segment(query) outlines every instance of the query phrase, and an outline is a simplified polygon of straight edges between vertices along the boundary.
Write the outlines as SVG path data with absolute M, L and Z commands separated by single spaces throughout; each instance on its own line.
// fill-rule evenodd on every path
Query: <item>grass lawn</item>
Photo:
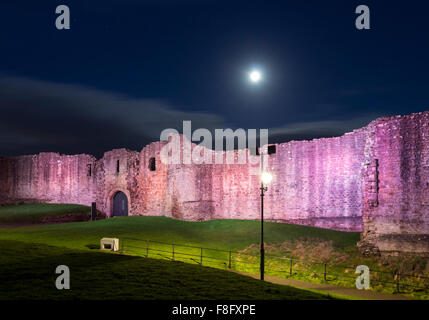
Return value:
M 100 239 L 104 237 L 115 237 L 120 239 L 121 247 L 124 242 L 124 253 L 134 258 L 146 256 L 149 251 L 149 258 L 173 260 L 172 245 L 174 242 L 174 265 L 181 265 L 178 261 L 194 264 L 200 263 L 201 247 L 220 249 L 225 251 L 203 249 L 203 265 L 223 269 L 228 268 L 229 250 L 234 251 L 231 255 L 231 267 L 236 270 L 252 273 L 258 273 L 258 245 L 260 238 L 260 223 L 256 221 L 238 220 L 216 220 L 201 222 L 188 222 L 162 217 L 123 217 L 90 222 L 83 222 L 4 229 L 0 229 L 0 240 L 16 241 L 33 245 L 33 243 L 57 247 L 62 250 L 71 249 L 81 253 L 100 254 L 98 251 Z M 371 273 L 371 279 L 393 280 L 392 275 L 396 269 L 401 270 L 401 274 L 416 272 L 420 274 L 425 271 L 426 261 L 409 259 L 392 262 L 377 258 L 364 258 L 358 252 L 355 245 L 360 237 L 360 233 L 350 233 L 310 227 L 277 223 L 265 223 L 266 261 L 266 270 L 268 274 L 289 278 L 290 261 L 269 257 L 273 256 L 305 260 L 314 260 L 322 264 L 315 265 L 293 260 L 293 278 L 320 283 L 326 282 L 323 276 L 323 262 L 328 263 L 328 283 L 350 287 L 354 287 L 356 278 L 354 266 L 361 264 L 369 265 L 371 271 L 377 269 L 387 272 L 383 274 Z M 396 287 L 371 282 L 371 287 L 376 290 L 392 293 Z M 414 296 L 428 299 L 428 295 L 421 291 L 411 292 Z M 421 279 L 414 284 L 422 285 L 427 281 Z M 196 248 L 181 247 L 180 244 L 196 246 Z M 338 277 L 331 274 L 341 274 L 349 277 Z M 149 243 L 134 239 L 151 240 Z M 165 242 L 169 244 L 160 244 L 155 241 Z M 93 262 L 91 266 L 98 265 L 98 262 Z M 283 270 L 276 269 L 279 265 Z M 159 261 L 155 263 L 169 263 Z
M 74 249 L 4 240 L 0 240 L 0 300 L 33 299 L 152 299 L 274 299 L 278 300 L 301 299 L 330 299 L 329 295 L 324 295 L 300 289 L 263 282 L 230 272 L 208 267 L 202 267 L 181 262 L 174 262 L 108 253 Z M 67 265 L 70 269 L 70 290 L 56 290 L 55 285 L 56 274 L 55 270 L 58 265 Z
M 176 220 L 163 217 L 125 217 L 95 221 L 0 229 L 0 270 L 0 298 L 5 299 L 23 298 L 28 299 L 38 298 L 126 299 L 299 299 L 310 299 L 329 298 L 328 296 L 308 291 L 261 282 L 231 272 L 193 264 L 141 258 L 130 254 L 143 255 L 143 250 L 131 252 L 131 245 L 139 245 L 138 241 L 125 240 L 128 256 L 98 252 L 99 242 L 102 237 L 109 237 L 146 239 L 226 249 L 240 250 L 259 240 L 259 223 L 253 221 L 219 220 L 195 223 Z M 279 241 L 286 238 L 295 238 L 303 232 L 317 233 L 324 239 L 337 239 L 339 246 L 343 245 L 340 232 L 282 224 L 268 223 L 266 228 L 268 241 Z M 72 275 L 72 291 L 59 291 L 54 288 L 55 266 L 65 264 L 70 267 Z M 346 234 L 350 243 L 355 241 L 357 234 Z M 149 255 L 154 258 L 159 258 L 154 251 Z M 214 257 L 225 254 L 214 251 Z
M 5 229 L 0 231 L 0 239 L 39 243 L 76 249 L 86 249 L 90 246 L 98 245 L 101 237 L 107 237 L 147 239 L 168 242 L 216 248 L 226 250 L 241 250 L 252 244 L 259 243 L 260 239 L 260 223 L 256 221 L 240 220 L 216 220 L 201 222 L 187 222 L 164 217 L 138 217 L 134 216 L 101 220 L 94 222 L 84 222 L 24 227 L 17 229 Z M 309 236 L 316 237 L 322 240 L 331 240 L 337 248 L 352 246 L 359 240 L 359 233 L 349 233 L 310 227 L 277 223 L 265 223 L 265 241 L 270 244 Z M 126 244 L 136 244 L 138 243 L 126 240 Z
M 0 225 L 26 224 L 41 223 L 47 218 L 60 217 L 67 215 L 81 215 L 87 217 L 90 210 L 90 208 L 86 206 L 73 204 L 54 204 L 35 203 L 31 204 L 9 205 L 0 206 Z

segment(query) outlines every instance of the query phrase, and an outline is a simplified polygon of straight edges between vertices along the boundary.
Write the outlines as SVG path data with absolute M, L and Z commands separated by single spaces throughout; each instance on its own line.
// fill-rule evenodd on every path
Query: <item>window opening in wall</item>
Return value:
M 149 163 L 149 167 L 150 171 L 155 171 L 156 169 L 156 165 L 155 158 L 150 158 Z
M 87 167 L 87 176 L 90 177 L 92 176 L 92 168 L 91 164 L 88 164 Z
M 120 164 L 119 160 L 117 160 L 116 167 L 116 172 L 119 173 L 120 169 Z
M 269 155 L 277 153 L 276 152 L 276 145 L 269 145 L 268 148 L 267 152 Z

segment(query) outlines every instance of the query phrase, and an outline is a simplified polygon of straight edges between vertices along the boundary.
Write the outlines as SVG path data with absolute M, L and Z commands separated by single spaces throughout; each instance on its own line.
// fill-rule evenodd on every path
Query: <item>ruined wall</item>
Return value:
M 234 154 L 234 164 L 214 164 L 212 172 L 212 188 L 211 192 L 214 203 L 214 209 L 213 218 L 222 219 L 256 219 L 260 218 L 260 195 L 259 164 L 259 158 L 255 159 L 257 156 L 252 156 L 248 150 L 243 150 L 247 159 L 245 164 L 239 164 L 239 151 L 218 152 L 222 155 L 222 160 L 226 162 L 228 152 Z M 269 220 L 270 212 L 267 210 L 265 217 Z
M 385 252 L 412 252 L 429 253 L 429 112 L 406 116 L 391 117 L 375 120 L 367 126 L 340 137 L 291 142 L 275 145 L 277 153 L 264 157 L 275 179 L 268 187 L 265 199 L 265 220 L 287 222 L 348 231 L 363 231 L 359 246 L 364 253 Z M 78 155 L 70 156 L 53 153 L 7 158 L 0 158 L 0 203 L 23 201 L 39 201 L 55 203 L 75 203 L 88 205 L 96 200 L 98 209 L 111 216 L 113 195 L 119 191 L 124 192 L 129 200 L 129 215 L 157 215 L 195 221 L 215 219 L 260 219 L 260 203 L 259 156 L 250 155 L 249 151 L 221 151 L 204 150 L 212 160 L 212 164 L 183 164 L 184 139 L 181 135 L 181 164 L 166 164 L 161 161 L 160 153 L 167 142 L 153 142 L 139 152 L 121 149 L 106 152 L 100 161 L 89 155 Z M 238 164 L 238 158 L 241 152 L 245 154 L 246 163 Z M 225 158 L 232 155 L 236 164 L 225 164 Z M 224 159 L 223 164 L 216 164 L 215 159 L 219 156 Z M 191 143 L 191 153 L 197 146 Z
M 35 201 L 53 203 L 72 203 L 88 205 L 95 200 L 96 188 L 95 184 L 94 167 L 96 160 L 94 157 L 87 155 L 62 155 L 55 153 L 39 153 L 41 154 L 0 159 L 0 203 L 10 203 L 22 201 L 27 202 Z
M 364 157 L 365 142 L 367 133 L 365 129 L 361 129 L 340 137 L 308 141 L 287 143 L 278 145 L 276 154 L 269 157 L 270 168 L 276 177 L 268 193 L 267 210 L 272 212 L 273 218 L 277 221 L 289 222 L 340 230 L 361 231 L 362 227 L 363 192 L 362 187 L 362 164 Z
M 379 119 L 370 124 L 371 132 L 367 150 L 367 160 L 365 164 L 364 185 L 365 189 L 364 206 L 364 230 L 360 245 L 364 251 L 400 252 L 424 252 L 429 253 L 429 112 Z
M 266 193 L 265 204 L 265 220 L 294 223 L 348 231 L 361 231 L 363 205 L 362 170 L 367 130 L 361 129 L 337 138 L 293 142 L 276 145 L 277 153 L 264 157 L 274 178 Z M 212 164 L 181 164 L 159 165 L 159 171 L 147 173 L 147 164 L 141 169 L 139 181 L 140 186 L 138 196 L 141 200 L 140 214 L 165 215 L 188 220 L 231 219 L 260 219 L 260 203 L 259 156 L 251 156 L 249 150 L 220 152 L 204 149 L 203 153 L 209 153 Z M 149 154 L 159 161 L 159 149 L 163 146 L 158 144 L 158 149 L 154 153 L 152 145 L 143 149 L 141 155 L 148 159 Z M 239 164 L 239 152 L 244 153 L 245 163 Z M 225 164 L 216 164 L 215 160 L 219 154 Z M 231 164 L 226 163 L 226 157 L 231 155 L 235 162 Z M 181 158 L 183 163 L 183 136 L 181 136 Z M 192 144 L 192 151 L 197 145 Z
M 165 143 L 159 142 L 154 142 L 143 148 L 139 156 L 139 168 L 137 193 L 135 194 L 136 208 L 135 212 L 139 215 L 166 216 L 172 216 L 171 211 L 171 202 L 167 192 L 167 166 L 161 162 L 159 154 L 162 147 Z M 154 168 L 156 170 L 151 170 L 151 161 L 155 161 Z
M 268 161 L 268 170 L 272 173 L 274 178 L 265 195 L 265 219 L 272 221 L 309 225 L 340 230 L 355 231 L 362 231 L 362 164 L 364 157 L 365 138 L 367 133 L 364 128 L 338 138 L 320 139 L 309 141 L 296 141 L 276 145 L 276 154 L 266 155 L 264 161 Z M 214 203 L 213 218 L 228 219 L 258 219 L 260 215 L 260 182 L 258 174 L 258 164 L 252 165 L 256 161 L 248 161 L 247 164 L 212 165 L 212 199 Z M 247 156 L 252 157 L 250 153 L 246 150 Z
M 125 193 L 128 199 L 128 209 L 131 215 L 136 213 L 136 208 L 137 206 L 135 194 L 137 194 L 138 183 L 137 179 L 139 170 L 139 153 L 125 149 L 115 149 L 104 154 L 103 158 L 97 161 L 96 171 L 97 181 L 96 179 L 97 194 L 96 199 L 97 205 L 97 209 L 103 212 L 108 216 L 112 216 L 112 200 L 114 195 L 119 191 Z
M 199 165 L 191 164 L 183 164 L 184 155 L 184 142 L 189 144 L 191 152 L 197 145 L 191 144 L 181 135 L 176 137 L 180 142 L 180 146 L 177 151 L 179 152 L 179 163 L 166 164 L 161 161 L 160 152 L 167 142 L 159 142 L 153 143 L 145 147 L 140 154 L 141 160 L 138 194 L 135 196 L 139 198 L 139 214 L 150 215 L 162 215 L 185 220 L 198 221 L 211 219 L 213 210 L 212 206 L 213 202 L 211 191 L 212 166 L 203 164 Z M 150 163 L 151 159 L 155 159 L 156 167 L 154 171 L 150 170 Z M 214 152 L 209 149 L 208 152 Z

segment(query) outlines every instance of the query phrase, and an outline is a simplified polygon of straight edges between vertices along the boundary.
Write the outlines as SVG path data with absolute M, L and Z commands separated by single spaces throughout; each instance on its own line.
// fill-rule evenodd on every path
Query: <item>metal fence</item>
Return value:
M 192 262 L 202 265 L 232 269 L 238 271 L 250 270 L 259 272 L 260 256 L 257 254 L 246 253 L 230 250 L 226 250 L 183 244 L 165 242 L 145 239 L 127 238 L 121 238 L 121 253 L 149 257 L 166 259 L 172 261 Z M 290 278 L 306 274 L 313 277 L 321 277 L 325 282 L 341 279 L 354 283 L 358 275 L 353 273 L 357 266 L 351 266 L 291 258 L 265 254 L 265 274 L 270 275 L 277 275 L 283 277 Z M 385 287 L 389 287 L 398 293 L 407 293 L 408 291 L 429 293 L 429 277 L 418 274 L 402 274 L 398 271 L 391 272 L 373 269 L 370 269 L 371 283 L 377 283 Z M 340 268 L 345 272 L 338 272 Z

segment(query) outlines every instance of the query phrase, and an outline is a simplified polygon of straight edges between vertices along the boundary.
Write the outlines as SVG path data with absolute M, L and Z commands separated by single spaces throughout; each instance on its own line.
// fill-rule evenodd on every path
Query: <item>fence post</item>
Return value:
M 203 264 L 203 249 L 201 246 L 201 252 L 200 263 L 202 267 Z
M 146 258 L 148 258 L 149 252 L 149 240 L 146 240 L 147 247 L 146 254 Z
M 290 262 L 290 276 L 292 276 L 292 270 L 293 264 L 293 260 L 291 257 Z
M 228 266 L 230 270 L 231 268 L 231 250 L 229 250 L 229 263 Z
M 398 271 L 396 275 L 396 292 L 399 293 L 400 293 L 400 272 Z
M 172 261 L 175 261 L 175 255 L 174 246 L 175 246 L 173 242 L 172 247 Z
M 327 279 L 326 280 L 327 272 L 327 265 L 325 262 L 324 267 L 324 278 L 325 282 Z

